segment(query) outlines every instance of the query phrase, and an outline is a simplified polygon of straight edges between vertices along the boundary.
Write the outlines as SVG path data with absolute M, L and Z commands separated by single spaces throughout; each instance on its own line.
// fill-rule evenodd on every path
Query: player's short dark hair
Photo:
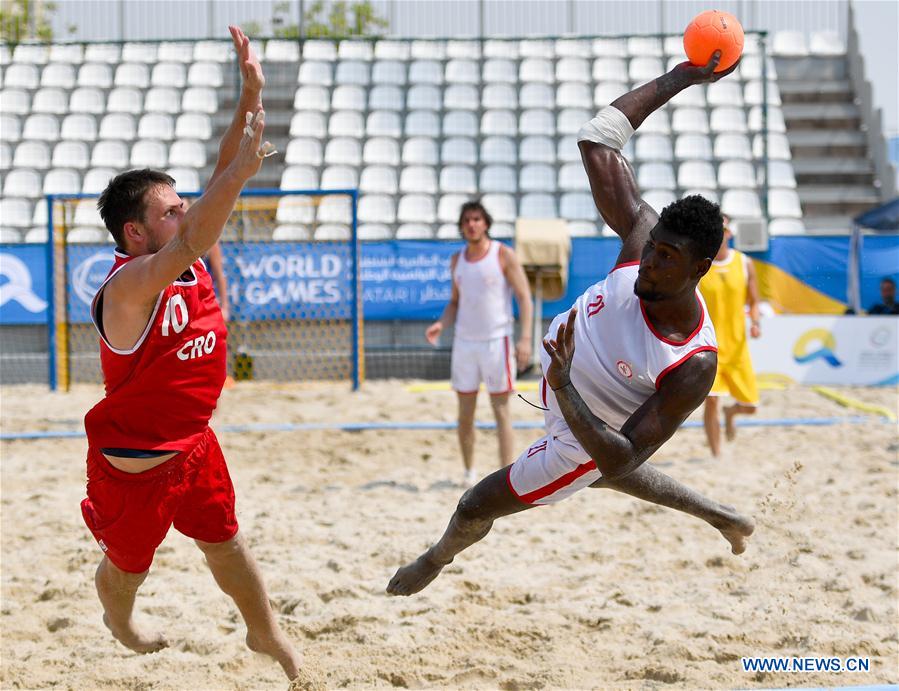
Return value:
M 895 280 L 891 277 L 888 276 L 881 279 L 881 283 L 887 283 L 893 286 L 895 288 L 896 284 Z
M 664 208 L 659 221 L 666 230 L 677 235 L 687 238 L 696 259 L 714 258 L 719 250 L 723 239 L 723 220 L 719 206 L 699 195 L 690 195 L 674 202 Z
M 459 219 L 457 226 L 461 229 L 462 224 L 465 214 L 470 211 L 477 211 L 481 213 L 485 219 L 488 232 L 492 224 L 493 220 L 492 217 L 483 205 L 480 200 L 473 200 L 462 204 L 460 211 Z
M 147 210 L 147 191 L 159 185 L 167 185 L 174 188 L 175 180 L 165 172 L 149 169 L 135 169 L 120 174 L 112 178 L 98 199 L 97 207 L 106 227 L 113 237 L 118 246 L 124 248 L 124 226 L 127 222 L 137 220 L 143 221 Z

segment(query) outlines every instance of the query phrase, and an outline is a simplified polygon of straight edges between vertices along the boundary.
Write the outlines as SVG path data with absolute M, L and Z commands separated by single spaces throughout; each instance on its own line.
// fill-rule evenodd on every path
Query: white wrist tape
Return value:
M 625 115 L 619 110 L 612 106 L 606 106 L 590 121 L 583 126 L 578 133 L 578 141 L 584 140 L 605 145 L 620 151 L 634 134 L 634 129 Z

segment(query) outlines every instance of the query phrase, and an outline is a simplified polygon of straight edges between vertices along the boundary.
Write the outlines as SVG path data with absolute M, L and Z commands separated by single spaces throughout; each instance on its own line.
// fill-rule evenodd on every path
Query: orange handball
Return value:
M 744 44 L 744 34 L 742 26 L 732 14 L 717 10 L 708 10 L 694 17 L 686 29 L 683 40 L 686 55 L 692 64 L 703 66 L 707 64 L 716 50 L 721 50 L 720 62 L 715 72 L 720 72 L 728 69 L 741 57 Z

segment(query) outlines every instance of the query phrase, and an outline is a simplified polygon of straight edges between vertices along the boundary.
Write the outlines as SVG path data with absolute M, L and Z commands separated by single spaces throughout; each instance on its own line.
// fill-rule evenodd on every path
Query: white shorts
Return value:
M 473 341 L 458 338 L 454 339 L 451 357 L 451 374 L 452 388 L 459 393 L 477 393 L 482 380 L 490 394 L 510 393 L 514 387 L 516 368 L 514 360 L 515 356 L 509 336 L 481 341 Z
M 548 434 L 532 444 L 509 468 L 508 481 L 511 490 L 519 500 L 527 504 L 538 505 L 546 505 L 556 503 L 597 481 L 602 476 L 596 465 L 572 435 L 558 436 Z

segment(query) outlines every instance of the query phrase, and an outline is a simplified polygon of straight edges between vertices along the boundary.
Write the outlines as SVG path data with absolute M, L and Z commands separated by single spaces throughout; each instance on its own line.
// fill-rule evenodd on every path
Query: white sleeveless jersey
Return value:
M 677 342 L 665 338 L 657 333 L 647 318 L 640 299 L 633 293 L 639 261 L 616 266 L 606 278 L 589 288 L 575 303 L 578 309 L 575 324 L 575 350 L 570 375 L 572 383 L 593 413 L 615 429 L 620 430 L 624 423 L 657 389 L 663 377 L 700 351 L 717 351 L 716 337 L 703 300 L 697 290 L 697 299 L 701 308 L 701 317 L 696 327 L 686 340 Z M 546 419 L 548 433 L 559 436 L 561 441 L 572 443 L 573 439 L 553 393 L 543 380 L 541 392 L 545 406 L 549 408 Z M 547 336 L 555 339 L 559 324 L 567 321 L 567 311 L 554 318 Z M 550 356 L 541 348 L 543 370 L 548 368 Z
M 512 289 L 503 273 L 499 258 L 501 243 L 491 240 L 487 253 L 481 258 L 475 261 L 466 260 L 464 250 L 460 252 L 453 274 L 453 280 L 459 292 L 459 302 L 455 324 L 455 337 L 466 340 L 485 341 L 508 336 L 513 333 Z

